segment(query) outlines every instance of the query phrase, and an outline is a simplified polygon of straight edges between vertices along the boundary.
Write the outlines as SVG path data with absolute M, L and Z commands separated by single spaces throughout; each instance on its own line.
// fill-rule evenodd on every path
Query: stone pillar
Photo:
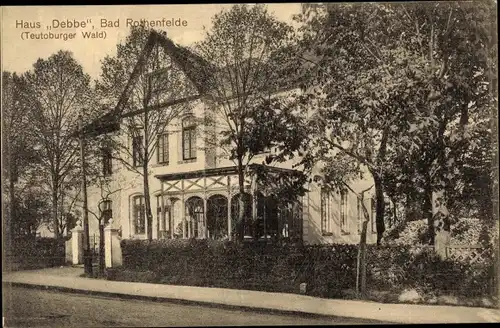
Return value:
M 74 263 L 73 262 L 72 249 L 72 240 L 71 238 L 65 241 L 65 263 L 70 264 Z
M 72 238 L 71 236 L 72 260 L 72 264 L 76 265 L 78 264 L 82 264 L 83 262 L 83 233 L 84 231 L 81 225 L 77 225 L 74 229 L 71 230 Z
M 122 265 L 122 257 L 119 234 L 119 229 L 113 226 L 113 220 L 110 219 L 108 225 L 104 228 L 105 244 L 105 262 L 106 268 L 116 267 Z

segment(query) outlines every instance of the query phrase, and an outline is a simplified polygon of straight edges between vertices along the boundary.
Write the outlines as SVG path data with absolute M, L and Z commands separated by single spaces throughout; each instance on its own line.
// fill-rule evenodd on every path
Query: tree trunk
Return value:
M 99 221 L 99 275 L 101 278 L 104 274 L 105 270 L 105 247 L 104 224 L 104 220 L 101 216 L 101 218 Z
M 239 183 L 238 212 L 237 233 L 237 241 L 243 241 L 246 222 L 245 213 L 245 205 L 244 198 L 245 192 L 244 185 L 245 179 L 244 172 L 244 168 L 241 157 L 238 158 L 238 185 Z
M 383 186 L 381 178 L 377 174 L 373 175 L 375 184 L 376 208 L 376 219 L 377 241 L 377 245 L 380 245 L 385 231 L 384 214 L 385 216 L 385 200 Z
M 364 203 L 364 191 L 360 197 L 361 206 L 363 211 L 363 215 L 364 219 L 362 223 L 362 227 L 357 257 L 357 264 L 356 291 L 359 297 L 366 297 L 366 247 L 367 231 L 368 223 L 370 218 L 369 213 Z
M 61 238 L 60 237 L 60 232 L 58 216 L 58 199 L 57 188 L 57 184 L 54 180 L 53 184 L 52 189 L 53 187 L 52 194 L 52 205 L 53 223 L 54 237 L 57 239 Z
M 144 159 L 143 172 L 144 195 L 145 205 L 146 224 L 147 226 L 147 237 L 150 242 L 152 239 L 152 233 L 153 229 L 152 222 L 152 217 L 151 204 L 149 186 L 149 171 L 147 165 L 147 161 L 145 160 Z

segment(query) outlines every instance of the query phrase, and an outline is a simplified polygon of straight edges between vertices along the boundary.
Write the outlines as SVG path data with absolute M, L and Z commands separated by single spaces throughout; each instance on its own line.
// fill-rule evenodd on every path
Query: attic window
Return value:
M 160 94 L 168 89 L 168 80 L 170 67 L 164 67 L 166 68 L 159 69 L 152 72 L 148 75 L 148 82 L 152 97 Z

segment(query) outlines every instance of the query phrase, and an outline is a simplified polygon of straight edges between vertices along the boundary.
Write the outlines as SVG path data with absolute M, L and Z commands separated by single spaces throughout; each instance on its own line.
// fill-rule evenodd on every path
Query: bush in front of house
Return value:
M 378 290 L 391 290 L 399 292 L 408 289 L 414 289 L 424 294 L 437 296 L 442 295 L 449 295 L 467 297 L 489 296 L 493 293 L 494 280 L 493 259 L 475 263 L 464 261 L 445 259 L 441 259 L 433 249 L 428 247 L 417 248 L 408 246 L 369 246 L 367 254 L 367 288 Z
M 298 293 L 300 283 L 307 283 L 307 295 L 322 297 L 335 298 L 346 297 L 348 290 L 353 290 L 356 285 L 357 245 L 339 244 L 329 245 L 271 244 L 256 242 L 239 244 L 227 241 L 199 240 L 189 240 L 126 240 L 122 240 L 123 267 L 110 274 L 110 279 L 184 285 Z M 393 246 L 368 245 L 366 257 L 367 263 L 367 288 L 371 291 L 388 291 L 396 294 L 409 289 L 414 289 L 425 295 L 451 295 L 467 297 L 489 295 L 493 290 L 493 260 L 474 264 L 440 259 L 432 248 L 425 247 Z
M 348 288 L 355 280 L 356 245 L 337 245 L 303 246 L 299 244 L 273 244 L 258 242 L 246 242 L 242 244 L 226 241 L 200 240 L 192 239 L 190 240 L 156 240 L 152 241 L 134 240 L 123 240 L 121 244 L 123 257 L 122 278 L 129 281 L 138 279 L 130 277 L 130 272 L 156 272 L 158 283 L 233 288 L 282 292 L 298 292 L 300 283 L 307 283 L 310 296 L 335 297 L 341 295 L 342 290 Z M 118 273 L 114 272 L 112 279 L 119 280 Z

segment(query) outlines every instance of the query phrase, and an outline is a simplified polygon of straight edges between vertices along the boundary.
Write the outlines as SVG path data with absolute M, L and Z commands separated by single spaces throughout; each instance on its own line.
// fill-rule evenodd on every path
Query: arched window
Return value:
M 182 144 L 183 160 L 192 160 L 196 159 L 197 154 L 196 153 L 196 122 L 193 117 L 186 117 L 182 122 Z
M 164 194 L 162 203 L 162 196 L 157 194 L 156 198 L 156 202 L 157 212 L 156 210 L 157 219 L 160 224 L 160 236 L 163 238 L 168 238 L 170 229 L 168 222 L 169 222 L 169 206 L 170 206 L 168 197 Z M 162 208 L 164 208 L 164 215 L 162 215 Z
M 239 200 L 241 194 L 234 195 L 231 201 L 232 231 L 233 232 L 242 232 L 244 236 L 253 236 L 253 229 L 252 204 L 252 197 L 249 193 L 244 193 L 242 198 L 244 206 L 243 215 L 243 221 L 240 222 L 239 217 L 239 211 L 240 205 Z
M 132 197 L 132 216 L 134 231 L 134 233 L 139 235 L 144 234 L 145 234 L 146 227 L 145 222 L 145 207 L 144 196 L 140 195 L 139 195 Z
M 228 236 L 228 200 L 225 196 L 221 195 L 212 195 L 207 201 L 207 220 L 208 238 L 215 239 L 222 239 Z
M 336 213 L 334 208 L 335 194 L 326 188 L 321 188 L 321 231 L 323 235 L 331 235 L 334 231 L 334 225 L 335 217 Z
M 197 238 L 201 236 L 202 234 L 200 230 L 203 229 L 204 223 L 204 207 L 203 200 L 199 197 L 191 197 L 186 201 L 185 208 L 185 212 L 186 216 L 188 237 Z

